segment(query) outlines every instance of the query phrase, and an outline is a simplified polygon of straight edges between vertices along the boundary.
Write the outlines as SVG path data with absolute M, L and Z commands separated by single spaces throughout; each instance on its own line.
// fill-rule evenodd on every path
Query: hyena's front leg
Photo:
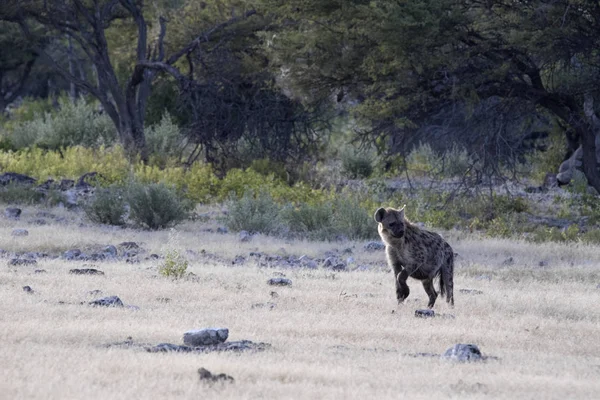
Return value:
M 410 290 L 406 282 L 409 275 L 405 268 L 401 270 L 397 274 L 395 269 L 396 277 L 396 294 L 399 305 L 409 296 Z

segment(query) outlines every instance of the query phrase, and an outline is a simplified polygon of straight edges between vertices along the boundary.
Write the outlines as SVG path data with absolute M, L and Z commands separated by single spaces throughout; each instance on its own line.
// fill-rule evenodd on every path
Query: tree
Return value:
M 273 38 L 273 50 L 281 64 L 289 68 L 288 81 L 310 98 L 336 95 L 350 100 L 354 113 L 369 124 L 368 136 L 401 142 L 436 117 L 445 115 L 453 119 L 462 114 L 464 124 L 471 122 L 481 104 L 496 105 L 488 117 L 496 120 L 508 116 L 517 108 L 559 120 L 568 135 L 583 147 L 583 168 L 589 183 L 600 192 L 599 153 L 596 144 L 600 134 L 596 108 L 600 78 L 600 6 L 598 2 L 579 0 L 535 0 L 531 1 L 497 0 L 422 0 L 389 2 L 308 0 L 310 1 L 268 2 L 286 24 L 286 32 Z
M 144 116 L 153 81 L 160 70 L 167 73 L 182 82 L 186 77 L 174 64 L 204 43 L 211 40 L 211 36 L 255 14 L 253 9 L 245 10 L 237 15 L 233 14 L 223 22 L 214 23 L 181 48 L 173 51 L 169 57 L 166 53 L 165 39 L 167 28 L 167 19 L 159 16 L 155 37 L 148 37 L 152 25 L 147 19 L 148 11 L 141 0 L 8 0 L 0 13 L 0 20 L 18 23 L 26 37 L 32 37 L 42 31 L 45 38 L 57 45 L 63 44 L 63 55 L 50 54 L 41 46 L 34 47 L 34 51 L 57 70 L 68 82 L 72 82 L 78 89 L 97 98 L 114 123 L 124 146 L 130 155 L 139 154 L 144 159 L 148 158 L 144 132 Z M 107 37 L 114 27 L 124 23 L 133 24 L 135 45 L 133 65 L 124 79 L 119 79 Z M 94 74 L 76 75 L 63 60 L 68 60 L 69 48 L 67 43 L 61 43 L 66 36 L 93 66 Z

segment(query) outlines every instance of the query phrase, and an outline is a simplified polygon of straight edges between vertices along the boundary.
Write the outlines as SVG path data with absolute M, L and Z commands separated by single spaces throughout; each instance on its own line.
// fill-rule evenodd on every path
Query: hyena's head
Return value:
M 404 206 L 398 210 L 391 208 L 379 208 L 374 215 L 375 221 L 379 223 L 378 229 L 382 238 L 389 237 L 398 239 L 403 237 L 406 227 L 406 223 L 404 211 Z

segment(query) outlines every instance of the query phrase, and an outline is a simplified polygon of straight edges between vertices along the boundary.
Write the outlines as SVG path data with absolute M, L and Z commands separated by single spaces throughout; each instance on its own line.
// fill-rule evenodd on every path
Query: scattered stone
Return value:
M 12 233 L 10 234 L 13 236 L 28 236 L 29 234 L 29 232 L 25 229 L 13 229 Z
M 229 232 L 227 228 L 225 227 L 221 227 L 221 226 L 217 228 L 216 232 L 220 234 L 227 234 Z
M 239 232 L 239 240 L 242 242 L 247 242 L 251 240 L 252 236 L 248 231 L 243 230 Z
M 374 242 L 370 242 L 364 245 L 364 249 L 367 251 L 371 252 L 384 250 L 385 249 L 385 245 L 381 242 L 377 241 L 372 241 Z
M 93 296 L 97 296 L 102 294 L 102 290 L 98 289 L 94 289 L 96 290 L 92 290 L 87 293 L 88 295 Z
M 4 214 L 6 218 L 18 220 L 19 219 L 22 212 L 23 211 L 19 208 L 13 207 L 8 207 L 7 209 L 6 207 Z
M 502 264 L 504 266 L 509 266 L 514 264 L 514 260 L 512 256 L 503 261 Z
M 435 316 L 435 312 L 433 310 L 429 309 L 419 309 L 415 311 L 415 317 L 424 318 L 431 318 Z
M 540 267 L 544 267 L 548 266 L 548 262 L 545 260 L 541 260 L 540 262 L 539 260 L 538 266 Z
M 117 257 L 118 252 L 116 247 L 112 245 L 107 245 L 103 250 L 104 253 L 112 257 Z
M 462 362 L 479 361 L 483 359 L 482 355 L 479 349 L 476 345 L 472 344 L 457 344 L 446 350 L 446 351 L 442 356 L 442 358 L 454 361 Z
M 482 280 L 491 281 L 492 279 L 492 277 L 488 275 L 484 274 L 480 275 L 479 275 L 474 278 L 476 280 Z
M 93 268 L 84 268 L 80 269 L 73 269 L 69 270 L 70 275 L 71 274 L 80 275 L 104 275 L 104 272 Z
M 156 300 L 157 301 L 161 303 L 170 303 L 172 300 L 170 298 L 164 297 L 157 297 Z
M 54 219 L 56 216 L 53 214 L 47 211 L 37 211 L 35 215 L 36 217 L 41 218 Z
M 460 289 L 459 292 L 464 294 L 479 295 L 483 294 L 484 292 L 480 290 L 472 289 Z
M 33 272 L 36 274 L 48 273 L 47 272 L 47 271 L 43 269 L 37 269 Z
M 232 260 L 232 265 L 242 265 L 246 262 L 246 258 L 244 256 L 238 255 L 238 257 L 237 255 L 233 261 Z
M 47 225 L 47 221 L 46 220 L 41 218 L 38 218 L 31 221 L 32 224 L 40 226 Z
M 108 296 L 110 297 L 106 297 L 95 300 L 88 303 L 88 304 L 93 306 L 114 307 L 123 307 L 124 305 L 121 300 L 118 296 Z
M 184 344 L 191 346 L 201 346 L 212 345 L 225 342 L 228 338 L 229 330 L 226 328 L 207 328 L 205 329 L 193 330 L 185 332 L 183 336 L 183 340 Z
M 123 242 L 118 245 L 118 246 L 126 249 L 138 249 L 141 247 L 135 242 Z
M 271 297 L 274 298 L 278 298 L 279 296 L 279 294 L 277 292 L 273 291 L 271 291 L 270 294 Z M 600 284 L 599 283 L 598 288 L 600 288 Z
M 146 351 L 153 353 L 162 352 L 188 352 L 199 353 L 222 352 L 233 351 L 231 352 L 254 351 L 262 351 L 271 346 L 270 344 L 261 342 L 257 343 L 247 340 L 242 340 L 240 341 L 228 342 L 211 345 L 191 347 L 193 346 L 180 345 L 168 343 L 163 343 L 150 347 L 146 347 Z
M 34 292 L 34 290 L 29 286 L 23 286 L 22 288 L 24 292 L 31 294 L 35 293 Z
M 269 308 L 267 309 L 272 310 L 276 307 L 276 303 L 271 302 L 267 302 L 265 303 L 256 303 L 251 306 L 251 309 L 256 309 Z
M 77 260 L 82 254 L 81 250 L 77 249 L 70 249 L 72 250 L 68 250 L 63 253 L 63 258 L 65 258 L 67 260 Z
M 37 261 L 33 259 L 19 258 L 14 258 L 9 261 L 9 266 L 15 266 L 32 265 L 36 265 Z
M 36 182 L 36 179 L 22 174 L 10 172 L 7 172 L 0 175 L 0 185 L 5 186 L 11 183 L 26 184 L 32 184 Z
M 420 358 L 434 358 L 432 357 L 439 358 L 440 356 L 440 354 L 431 353 L 423 352 L 419 352 L 415 353 L 405 353 L 404 355 L 409 357 Z
M 267 281 L 267 282 L 269 285 L 276 286 L 290 286 L 292 285 L 292 281 L 290 279 L 284 278 L 272 278 Z
M 230 376 L 223 373 L 217 374 L 213 374 L 205 368 L 199 368 L 198 371 L 199 377 L 201 381 L 207 382 L 212 384 L 213 383 L 221 381 L 225 383 L 234 383 L 234 378 Z
M 158 254 L 152 253 L 154 254 L 151 254 L 146 258 L 152 260 L 156 260 L 160 259 L 160 256 Z

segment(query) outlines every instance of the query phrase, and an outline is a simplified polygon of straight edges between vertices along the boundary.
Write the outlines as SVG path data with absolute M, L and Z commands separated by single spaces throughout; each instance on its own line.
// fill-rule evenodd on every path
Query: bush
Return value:
M 228 205 L 229 211 L 224 221 L 228 228 L 235 231 L 245 230 L 251 233 L 259 233 L 271 234 L 277 232 L 281 227 L 279 216 L 279 206 L 268 192 L 263 190 L 255 194 L 254 190 L 249 190 L 240 198 L 232 197 Z
M 158 124 L 153 125 L 147 128 L 145 132 L 148 149 L 150 153 L 150 163 L 154 165 L 166 166 L 170 160 L 174 158 L 180 149 L 182 142 L 182 137 L 178 126 L 172 120 L 170 114 L 165 113 Z
M 94 103 L 88 104 L 82 99 L 72 103 L 66 99 L 60 99 L 60 111 L 53 114 L 48 112 L 36 115 L 32 120 L 19 123 L 13 126 L 10 135 L 12 145 L 17 148 L 23 148 L 35 145 L 50 149 L 58 149 L 63 147 L 80 145 L 86 147 L 98 147 L 112 144 L 116 139 L 116 130 L 113 123 L 107 115 L 98 113 Z
M 39 204 L 45 197 L 44 193 L 37 191 L 34 187 L 22 185 L 22 184 L 11 183 L 5 186 L 0 186 L 0 202 L 7 204 Z
M 342 154 L 342 169 L 344 174 L 350 178 L 353 179 L 369 178 L 372 174 L 374 169 L 373 164 L 373 158 L 367 154 L 356 151 L 350 151 Z
M 179 279 L 185 276 L 189 263 L 187 259 L 177 250 L 168 250 L 165 256 L 164 262 L 159 266 L 158 271 L 163 276 L 170 278 Z
M 175 191 L 162 183 L 145 185 L 135 182 L 128 187 L 127 200 L 130 207 L 130 217 L 132 221 L 138 225 L 150 229 L 159 229 L 174 225 L 184 220 L 191 209 L 191 203 L 179 197 Z
M 329 202 L 313 205 L 304 203 L 297 206 L 288 205 L 281 210 L 281 219 L 287 228 L 288 232 L 293 236 L 301 236 L 316 240 L 324 240 L 330 238 L 334 235 L 333 218 L 333 205 Z
M 448 177 L 463 176 L 470 166 L 472 161 L 468 154 L 467 150 L 455 144 L 449 149 L 440 154 L 435 151 L 428 143 L 422 143 L 410 152 L 406 160 L 409 171 L 424 175 L 439 175 Z
M 334 224 L 335 230 L 338 235 L 344 235 L 351 239 L 367 239 L 377 237 L 378 233 L 375 222 L 371 213 L 374 211 L 365 209 L 361 204 L 359 196 L 353 195 L 345 195 L 343 194 L 334 201 Z
M 124 197 L 123 189 L 116 186 L 112 186 L 107 188 L 97 188 L 96 190 L 95 197 L 88 203 L 84 209 L 86 214 L 91 221 L 97 223 L 113 225 L 125 225 L 126 205 Z

